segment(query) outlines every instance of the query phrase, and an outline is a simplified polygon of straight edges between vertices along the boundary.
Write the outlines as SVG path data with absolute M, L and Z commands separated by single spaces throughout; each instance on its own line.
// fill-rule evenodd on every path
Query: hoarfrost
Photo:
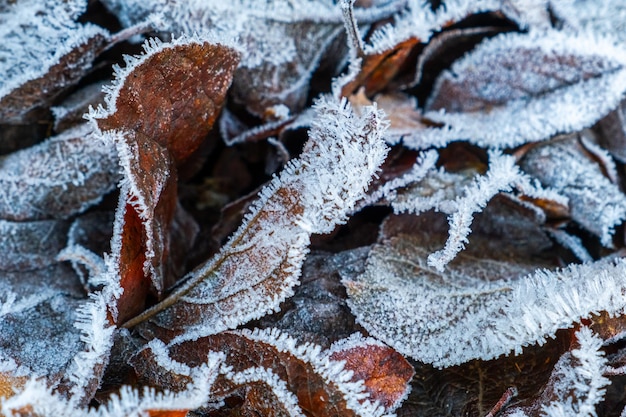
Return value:
M 430 247 L 415 237 L 401 236 L 388 241 L 383 245 L 375 245 L 370 254 L 365 273 L 359 276 L 345 276 L 343 280 L 349 295 L 348 303 L 360 323 L 373 335 L 388 343 L 401 353 L 439 367 L 446 367 L 477 359 L 489 360 L 510 352 L 520 353 L 523 346 L 543 342 L 546 337 L 552 337 L 558 329 L 571 327 L 574 323 L 600 310 L 605 310 L 612 314 L 622 314 L 625 307 L 623 295 L 626 291 L 626 264 L 622 260 L 614 261 L 603 260 L 581 265 L 572 265 L 559 271 L 535 270 L 535 264 L 505 261 L 461 253 L 444 274 L 439 273 L 426 263 Z
M 243 224 L 216 256 L 189 274 L 185 283 L 165 300 L 125 326 L 131 326 L 155 314 L 160 325 L 170 329 L 184 328 L 185 333 L 212 334 L 228 329 L 277 309 L 280 302 L 293 293 L 292 287 L 297 284 L 311 233 L 329 233 L 338 224 L 342 224 L 364 194 L 388 151 L 382 139 L 385 126 L 378 111 L 372 107 L 358 117 L 346 101 L 327 97 L 316 103 L 317 117 L 309 133 L 309 139 L 300 159 L 291 161 L 280 175 L 273 180 L 260 193 L 260 197 L 244 220 Z

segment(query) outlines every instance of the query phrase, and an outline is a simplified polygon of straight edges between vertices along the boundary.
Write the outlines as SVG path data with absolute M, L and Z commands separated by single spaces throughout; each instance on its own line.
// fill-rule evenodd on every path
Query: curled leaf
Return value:
M 370 109 L 360 117 L 354 114 L 346 102 L 326 98 L 317 103 L 318 117 L 309 133 L 310 139 L 298 160 L 291 161 L 282 173 L 260 192 L 260 198 L 246 217 L 243 224 L 216 256 L 189 274 L 185 283 L 161 303 L 124 325 L 133 326 L 156 314 L 155 319 L 159 326 L 174 332 L 211 334 L 231 328 L 275 310 L 281 301 L 292 294 L 292 287 L 296 285 L 311 233 L 327 233 L 346 220 L 347 215 L 364 194 L 372 177 L 386 155 L 386 148 L 381 138 L 385 126 L 376 110 Z
M 121 301 L 124 305 L 122 321 L 143 310 L 146 295 L 152 288 L 158 296 L 179 277 L 172 275 L 178 268 L 170 265 L 170 233 L 177 205 L 177 166 L 183 163 L 202 144 L 216 119 L 223 103 L 238 60 L 238 53 L 229 46 L 211 43 L 198 37 L 180 37 L 168 45 L 154 39 L 144 44 L 145 54 L 137 57 L 126 56 L 127 68 L 116 68 L 116 81 L 109 89 L 105 101 L 107 108 L 101 106 L 90 114 L 104 137 L 116 144 L 125 176 L 121 204 L 125 208 L 118 208 L 121 247 L 112 248 L 119 252 L 119 270 L 122 277 L 122 286 L 128 290 Z

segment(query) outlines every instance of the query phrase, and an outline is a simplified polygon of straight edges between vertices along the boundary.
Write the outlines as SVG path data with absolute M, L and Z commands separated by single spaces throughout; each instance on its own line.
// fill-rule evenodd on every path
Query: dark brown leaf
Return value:
M 105 48 L 109 41 L 109 35 L 106 30 L 91 24 L 80 24 L 76 22 L 83 6 L 78 2 L 70 6 L 62 2 L 47 1 L 37 3 L 19 2 L 8 10 L 0 14 L 0 55 L 2 55 L 0 70 L 3 74 L 0 84 L 0 120 L 19 123 L 29 111 L 39 106 L 48 105 L 62 92 L 77 83 L 91 68 L 94 60 Z

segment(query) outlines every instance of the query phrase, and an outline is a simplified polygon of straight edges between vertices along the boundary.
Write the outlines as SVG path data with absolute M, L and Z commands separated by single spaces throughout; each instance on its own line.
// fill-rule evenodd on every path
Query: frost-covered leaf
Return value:
M 386 155 L 386 148 L 381 139 L 385 126 L 376 110 L 371 108 L 361 116 L 354 114 L 347 102 L 325 97 L 316 104 L 318 116 L 309 133 L 310 138 L 300 158 L 289 163 L 285 170 L 260 192 L 260 198 L 254 205 L 244 222 L 217 255 L 187 275 L 187 281 L 162 302 L 125 326 L 132 326 L 158 313 L 155 319 L 159 326 L 174 332 L 210 334 L 234 327 L 276 309 L 281 301 L 293 294 L 293 286 L 297 284 L 303 259 L 307 252 L 310 233 L 330 233 L 337 224 L 343 223 L 357 201 L 363 197 L 371 179 Z
M 274 0 L 265 2 L 261 8 L 253 0 L 238 0 L 227 5 L 220 1 L 156 2 L 125 1 L 107 0 L 106 5 L 118 14 L 123 22 L 135 23 L 146 17 L 157 3 L 164 15 L 164 23 L 160 30 L 169 33 L 191 33 L 212 30 L 240 40 L 243 51 L 241 65 L 236 74 L 232 93 L 234 100 L 240 103 L 251 113 L 262 118 L 267 118 L 266 112 L 276 105 L 285 106 L 295 113 L 302 110 L 306 102 L 311 77 L 325 55 L 330 50 L 341 55 L 333 57 L 332 65 L 337 66 L 337 61 L 342 62 L 347 52 L 341 43 L 337 43 L 344 31 L 341 11 L 334 0 Z M 366 24 L 389 16 L 402 7 L 401 2 L 383 3 L 379 6 L 375 3 L 369 7 L 356 9 L 356 18 Z
M 244 390 L 244 400 L 240 411 L 268 413 L 266 400 L 273 404 L 278 415 L 347 416 L 379 416 L 396 408 L 395 398 L 401 398 L 407 390 L 406 385 L 412 374 L 411 366 L 392 350 L 374 341 L 355 337 L 339 343 L 335 351 L 324 351 L 319 346 L 308 344 L 298 344 L 296 340 L 274 329 L 261 331 L 231 331 L 191 340 L 165 345 L 157 340 L 151 342 L 131 360 L 139 376 L 153 386 L 177 390 L 178 386 L 187 382 L 186 374 L 205 361 L 208 352 L 221 352 L 226 355 L 225 362 L 212 394 L 212 401 L 219 401 L 235 395 L 240 390 Z M 387 357 L 397 368 L 388 374 L 388 379 L 381 380 L 379 386 L 386 386 L 389 390 L 385 395 L 376 389 L 376 374 L 384 369 L 385 364 L 372 360 L 371 367 L 362 366 L 359 371 L 349 372 L 357 367 L 354 349 L 377 349 L 386 349 Z M 382 397 L 390 401 L 385 408 L 374 402 Z M 332 355 L 343 356 L 338 360 L 333 359 Z M 347 359 L 346 366 L 342 361 Z M 369 382 L 362 377 L 370 378 Z
M 623 308 L 625 262 L 604 260 L 582 265 L 572 265 L 562 270 L 536 270 L 538 263 L 513 256 L 516 248 L 510 247 L 506 250 L 480 250 L 472 254 L 472 245 L 449 265 L 446 273 L 438 273 L 425 262 L 436 244 L 436 235 L 414 234 L 400 235 L 373 247 L 369 257 L 365 273 L 359 276 L 346 275 L 343 280 L 348 290 L 349 304 L 357 319 L 371 334 L 384 340 L 400 352 L 416 359 L 441 367 L 462 363 L 474 358 L 491 359 L 513 351 L 519 352 L 522 346 L 544 341 L 546 337 L 552 337 L 558 329 L 570 327 L 575 322 L 600 310 L 606 310 L 611 314 L 621 314 Z
M 83 211 L 100 201 L 104 195 L 114 189 L 120 177 L 116 151 L 112 144 L 103 142 L 94 135 L 90 126 L 83 124 L 53 137 L 38 145 L 0 157 L 0 218 L 15 221 L 58 219 L 66 218 Z
M 415 73 L 412 78 L 406 81 L 408 86 L 413 86 L 421 84 L 431 86 L 441 71 L 441 68 L 449 68 L 455 61 L 481 41 L 489 37 L 492 37 L 504 31 L 510 30 L 509 28 L 501 27 L 488 26 L 486 27 L 477 27 L 449 29 L 436 34 L 424 47 L 417 59 Z
M 0 220 L 0 271 L 21 271 L 43 268 L 55 263 L 57 256 L 65 246 L 67 232 L 69 228 L 69 222 L 61 220 L 45 220 L 25 222 L 16 222 Z
M 623 222 L 626 217 L 626 196 L 622 192 L 619 187 L 603 174 L 602 166 L 597 164 L 589 153 L 581 144 L 578 137 L 570 137 L 557 139 L 537 146 L 528 151 L 520 163 L 521 169 L 540 180 L 543 185 L 550 187 L 568 198 L 571 216 L 573 220 L 600 238 L 603 245 L 610 246 L 615 227 Z
M 626 6 L 620 0 L 604 0 L 600 1 L 580 0 L 574 0 L 556 1 L 549 1 L 551 11 L 559 21 L 566 29 L 581 32 L 604 34 L 609 34 L 623 42 L 626 38 Z
M 382 343 L 370 338 L 363 338 L 358 332 L 350 337 L 337 341 L 329 350 L 330 359 L 336 361 L 345 361 L 344 369 L 353 371 L 352 381 L 364 380 L 365 390 L 370 394 L 369 398 L 372 402 L 376 401 L 382 405 L 389 411 L 395 410 L 402 402 L 408 394 L 408 383 L 414 375 L 414 369 L 402 355 Z
M 125 56 L 126 68 L 115 67 L 116 79 L 111 87 L 107 87 L 106 108 L 100 107 L 90 114 L 101 131 L 118 130 L 134 136 L 133 140 L 141 144 L 145 141 L 152 141 L 166 149 L 177 164 L 182 163 L 197 149 L 211 129 L 220 111 L 239 60 L 239 53 L 231 46 L 198 37 L 188 37 L 184 36 L 169 43 L 163 43 L 155 38 L 143 44 L 145 54 L 138 56 Z
M 71 363 L 75 354 L 83 348 L 79 332 L 73 325 L 76 318 L 76 312 L 83 296 L 80 286 L 72 270 L 66 265 L 57 264 L 46 268 L 24 272 L 0 272 L 0 286 L 2 293 L 0 304 L 0 355 L 4 364 L 13 364 L 10 370 L 3 365 L 2 373 L 15 377 L 46 377 L 49 384 L 58 383 Z
M 4 74 L 0 81 L 0 121 L 19 122 L 26 113 L 36 107 L 48 103 L 65 89 L 77 83 L 82 76 L 90 69 L 94 60 L 103 49 L 108 41 L 109 35 L 107 31 L 92 24 L 80 24 L 75 21 L 86 8 L 87 1 L 58 2 L 54 0 L 38 1 L 29 0 L 16 2 L 0 14 L 0 73 Z
M 608 39 L 571 34 L 555 31 L 532 31 L 527 34 L 504 34 L 484 42 L 440 76 L 427 106 L 426 117 L 436 123 L 442 123 L 444 127 L 419 133 L 405 140 L 408 146 L 440 145 L 450 140 L 461 139 L 492 147 L 516 146 L 528 142 L 546 139 L 558 133 L 569 133 L 592 125 L 618 105 L 626 90 L 625 56 L 623 51 Z M 484 129 L 487 124 L 492 129 Z
M 601 350 L 602 340 L 587 327 L 583 327 L 576 334 L 577 343 L 559 359 L 555 366 L 550 379 L 539 396 L 528 405 L 521 405 L 506 410 L 502 415 L 512 417 L 532 416 L 541 414 L 548 417 L 567 416 L 596 416 L 596 405 L 603 400 L 609 380 L 603 375 L 606 367 L 606 358 Z
M 169 266 L 170 232 L 177 205 L 177 165 L 184 163 L 206 138 L 221 109 L 238 60 L 238 54 L 233 48 L 220 44 L 214 44 L 196 37 L 181 37 L 169 44 L 163 44 L 155 39 L 144 44 L 145 55 L 135 57 L 126 56 L 127 68 L 116 68 L 117 79 L 109 89 L 105 100 L 107 108 L 100 107 L 90 114 L 105 138 L 115 143 L 125 175 L 121 204 L 124 208 L 118 208 L 121 239 L 118 258 L 122 285 L 127 290 L 122 300 L 123 321 L 143 310 L 147 292 L 151 286 L 158 295 L 178 277 L 173 277 Z

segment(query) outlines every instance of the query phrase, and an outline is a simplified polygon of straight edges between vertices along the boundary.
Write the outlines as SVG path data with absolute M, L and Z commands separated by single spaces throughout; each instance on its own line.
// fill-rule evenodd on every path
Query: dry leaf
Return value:
M 95 58 L 104 48 L 109 38 L 108 31 L 91 24 L 82 25 L 75 22 L 79 14 L 83 12 L 87 2 L 80 0 L 71 3 L 57 2 L 53 0 L 47 0 L 39 3 L 35 1 L 19 1 L 0 15 L 0 70 L 4 75 L 0 83 L 0 121 L 18 122 L 31 110 L 38 106 L 48 104 L 64 90 L 76 84 L 89 70 Z
M 426 264 L 427 256 L 437 244 L 438 235 L 422 233 L 401 234 L 372 247 L 365 272 L 361 275 L 342 272 L 349 297 L 349 305 L 360 323 L 374 336 L 381 338 L 402 353 L 439 367 L 459 364 L 475 358 L 491 359 L 512 351 L 520 352 L 522 346 L 544 341 L 546 337 L 552 337 L 558 329 L 570 327 L 577 321 L 603 308 L 614 314 L 622 309 L 621 294 L 623 290 L 620 276 L 623 272 L 624 263 L 605 260 L 583 265 L 574 265 L 561 271 L 535 270 L 541 264 L 520 255 L 515 246 L 504 248 L 491 238 L 484 240 L 486 248 L 481 247 L 481 235 L 475 236 L 471 245 L 454 260 L 444 272 L 437 272 Z
M 126 289 L 119 309 L 125 313 L 119 319 L 124 321 L 142 311 L 147 293 L 152 287 L 158 296 L 177 279 L 170 274 L 178 267 L 168 267 L 170 246 L 170 233 L 177 203 L 177 165 L 184 163 L 206 138 L 219 113 L 238 61 L 238 53 L 228 46 L 210 43 L 199 38 L 182 37 L 170 44 L 163 44 L 156 39 L 144 44 L 145 55 L 138 57 L 126 57 L 127 67 L 123 70 L 118 67 L 116 83 L 109 89 L 106 99 L 107 109 L 101 107 L 90 115 L 104 135 L 115 140 L 127 183 L 123 190 L 125 209 L 119 209 L 121 233 L 119 259 L 122 287 Z
M 590 157 L 588 152 L 581 145 L 577 137 L 568 137 L 547 142 L 531 149 L 520 162 L 520 166 L 524 171 L 538 179 L 544 185 L 550 187 L 568 198 L 571 218 L 583 227 L 600 238 L 603 245 L 610 246 L 615 227 L 623 222 L 626 217 L 626 197 L 617 185 L 604 176 L 601 167 Z
M 473 143 L 493 147 L 509 147 L 546 139 L 558 133 L 566 133 L 589 127 L 618 105 L 626 89 L 626 73 L 624 69 L 624 55 L 610 40 L 573 35 L 557 31 L 505 34 L 483 42 L 439 78 L 427 106 L 426 118 L 445 126 L 440 129 L 433 129 L 404 139 L 408 147 L 423 147 L 427 144 L 438 145 L 456 139 L 468 140 Z M 577 105 L 585 101 L 584 108 Z M 487 124 L 493 129 L 484 129 Z
M 259 412 L 282 415 L 344 416 L 355 415 L 377 416 L 397 408 L 397 400 L 406 394 L 407 384 L 413 373 L 411 366 L 400 356 L 377 342 L 356 336 L 338 343 L 332 351 L 322 351 L 320 347 L 308 344 L 300 345 L 289 336 L 276 330 L 254 331 L 245 331 L 227 332 L 190 341 L 165 345 L 155 340 L 135 356 L 131 361 L 140 377 L 153 386 L 177 390 L 188 382 L 187 372 L 205 362 L 209 352 L 221 352 L 226 355 L 225 365 L 215 383 L 211 401 L 219 401 L 235 395 L 240 390 L 250 386 L 245 392 L 241 412 Z M 382 371 L 382 363 L 371 363 L 355 372 L 347 372 L 357 368 L 354 362 L 360 349 L 387 349 L 386 353 L 391 353 L 387 380 L 377 381 L 377 373 Z M 346 365 L 333 359 L 333 354 L 347 361 Z M 384 408 L 373 401 L 383 400 Z
M 113 146 L 102 142 L 94 135 L 90 126 L 83 124 L 53 137 L 38 145 L 0 157 L 0 218 L 15 221 L 37 220 L 66 218 L 81 212 L 98 203 L 103 196 L 115 188 L 120 178 L 117 155 Z

